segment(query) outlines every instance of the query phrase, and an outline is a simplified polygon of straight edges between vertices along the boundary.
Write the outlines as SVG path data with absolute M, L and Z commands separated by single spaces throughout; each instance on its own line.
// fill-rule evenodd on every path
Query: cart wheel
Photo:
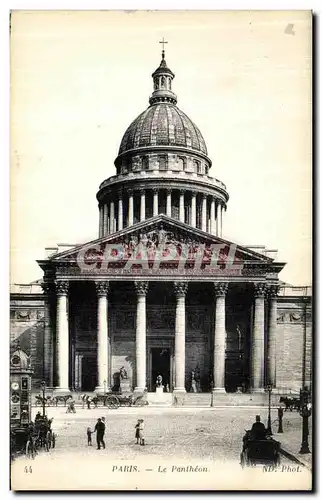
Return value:
M 119 399 L 115 396 L 109 396 L 107 400 L 107 405 L 109 409 L 118 409 L 120 405 Z

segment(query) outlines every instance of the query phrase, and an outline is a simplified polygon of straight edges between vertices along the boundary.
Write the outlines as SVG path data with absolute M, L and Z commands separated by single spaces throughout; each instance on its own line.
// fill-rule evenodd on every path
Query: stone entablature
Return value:
M 104 191 L 109 188 L 113 188 L 121 183 L 123 187 L 127 186 L 127 183 L 140 181 L 145 182 L 149 180 L 160 182 L 164 181 L 169 182 L 173 181 L 188 182 L 187 187 L 191 188 L 191 182 L 195 187 L 196 191 L 196 183 L 199 191 L 200 188 L 210 189 L 213 191 L 208 191 L 208 194 L 214 194 L 214 188 L 222 197 L 226 204 L 229 198 L 225 184 L 217 179 L 205 174 L 200 174 L 192 172 L 175 170 L 169 170 L 161 171 L 155 170 L 153 171 L 148 171 L 132 172 L 128 174 L 121 174 L 109 177 L 109 178 L 101 183 L 100 190 L 97 195 L 98 200 L 101 201 L 102 195 L 104 195 Z

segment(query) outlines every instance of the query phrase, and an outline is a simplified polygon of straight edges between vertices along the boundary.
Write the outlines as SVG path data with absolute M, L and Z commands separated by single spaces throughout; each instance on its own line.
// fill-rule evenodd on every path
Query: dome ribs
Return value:
M 157 131 L 156 144 L 159 145 L 167 145 L 169 144 L 168 123 L 168 118 L 166 108 L 166 106 L 160 106 L 159 117 L 157 124 Z
M 149 107 L 147 111 L 145 114 L 144 119 L 141 124 L 140 129 L 140 136 L 138 140 L 138 146 L 134 145 L 134 147 L 142 146 L 146 146 L 150 145 L 151 132 L 153 117 L 153 112 Z
M 203 138 L 197 126 L 192 122 L 188 116 L 173 104 L 165 103 L 159 103 L 149 107 L 135 119 L 127 129 L 122 139 L 119 151 L 119 155 L 131 150 L 137 149 L 141 147 L 158 146 L 180 146 L 207 154 L 207 149 Z
M 152 145 L 156 145 L 157 143 L 157 126 L 160 108 L 160 105 L 156 105 L 152 107 L 154 108 L 150 108 L 152 113 L 153 113 L 153 117 L 151 126 L 150 137 L 150 144 Z
M 168 121 L 168 126 L 169 140 L 169 144 L 174 146 L 175 142 L 174 122 L 174 120 L 175 122 L 172 111 L 174 109 L 169 106 L 166 106 L 166 109 Z

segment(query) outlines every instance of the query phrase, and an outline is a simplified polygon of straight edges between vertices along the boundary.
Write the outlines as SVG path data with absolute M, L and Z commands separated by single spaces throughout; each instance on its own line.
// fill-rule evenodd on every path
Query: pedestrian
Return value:
M 87 396 L 86 402 L 87 406 L 87 409 L 90 409 L 91 400 L 90 396 Z
M 100 449 L 100 448 L 101 443 L 104 449 L 105 449 L 104 435 L 105 431 L 105 425 L 101 418 L 98 418 L 97 422 L 94 429 L 94 432 L 96 432 L 97 448 L 99 451 Z
M 135 432 L 136 444 L 139 444 L 140 435 L 139 432 L 140 424 L 140 420 L 138 420 L 136 425 L 135 426 Z
M 92 432 L 89 426 L 87 429 L 87 440 L 88 446 L 92 446 L 92 436 L 93 430 Z
M 138 424 L 139 422 L 139 433 L 140 445 L 145 445 L 144 432 L 144 421 L 143 419 L 139 419 Z

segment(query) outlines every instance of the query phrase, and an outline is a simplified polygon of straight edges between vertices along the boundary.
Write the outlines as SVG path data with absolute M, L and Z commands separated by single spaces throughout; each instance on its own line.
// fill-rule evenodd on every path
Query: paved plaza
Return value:
M 102 407 L 90 410 L 76 407 L 76 414 L 66 414 L 66 407 L 62 407 L 47 409 L 49 417 L 54 417 L 53 429 L 57 434 L 57 447 L 48 453 L 42 452 L 37 455 L 34 461 L 29 461 L 34 471 L 32 477 L 25 475 L 22 480 L 33 482 L 37 476 L 37 470 L 44 472 L 38 476 L 38 483 L 43 485 L 44 477 L 49 474 L 62 484 L 61 488 L 66 489 L 75 481 L 84 488 L 141 488 L 144 483 L 134 480 L 155 477 L 152 483 L 145 487 L 167 487 L 169 479 L 180 478 L 181 483 L 177 486 L 191 489 L 213 487 L 212 482 L 224 478 L 214 476 L 216 471 L 223 470 L 232 472 L 231 481 L 243 474 L 249 475 L 252 471 L 242 471 L 239 462 L 239 458 L 244 430 L 250 428 L 256 414 L 260 413 L 266 423 L 267 408 L 181 408 L 135 407 L 112 410 Z M 106 422 L 106 431 L 105 435 L 106 449 L 97 450 L 94 433 L 92 447 L 87 447 L 86 427 L 94 428 L 97 418 L 105 416 Z M 309 480 L 309 472 L 304 466 L 296 470 L 297 465 L 282 456 L 281 467 L 285 467 L 284 474 L 280 476 L 286 480 L 286 473 L 295 473 L 295 479 L 305 478 Z M 144 418 L 146 447 L 136 444 L 134 427 L 138 418 Z M 294 413 L 285 416 L 285 435 L 290 434 L 290 429 L 300 417 Z M 13 472 L 26 463 L 26 459 L 21 459 L 14 462 Z M 267 476 L 261 472 L 260 488 L 268 481 Z M 298 436 L 298 448 L 301 441 L 300 428 L 296 425 Z M 234 487 L 234 483 L 228 482 L 225 487 Z M 273 422 L 273 430 L 277 431 L 277 423 Z M 34 416 L 38 409 L 33 408 Z M 279 440 L 279 434 L 274 437 Z

